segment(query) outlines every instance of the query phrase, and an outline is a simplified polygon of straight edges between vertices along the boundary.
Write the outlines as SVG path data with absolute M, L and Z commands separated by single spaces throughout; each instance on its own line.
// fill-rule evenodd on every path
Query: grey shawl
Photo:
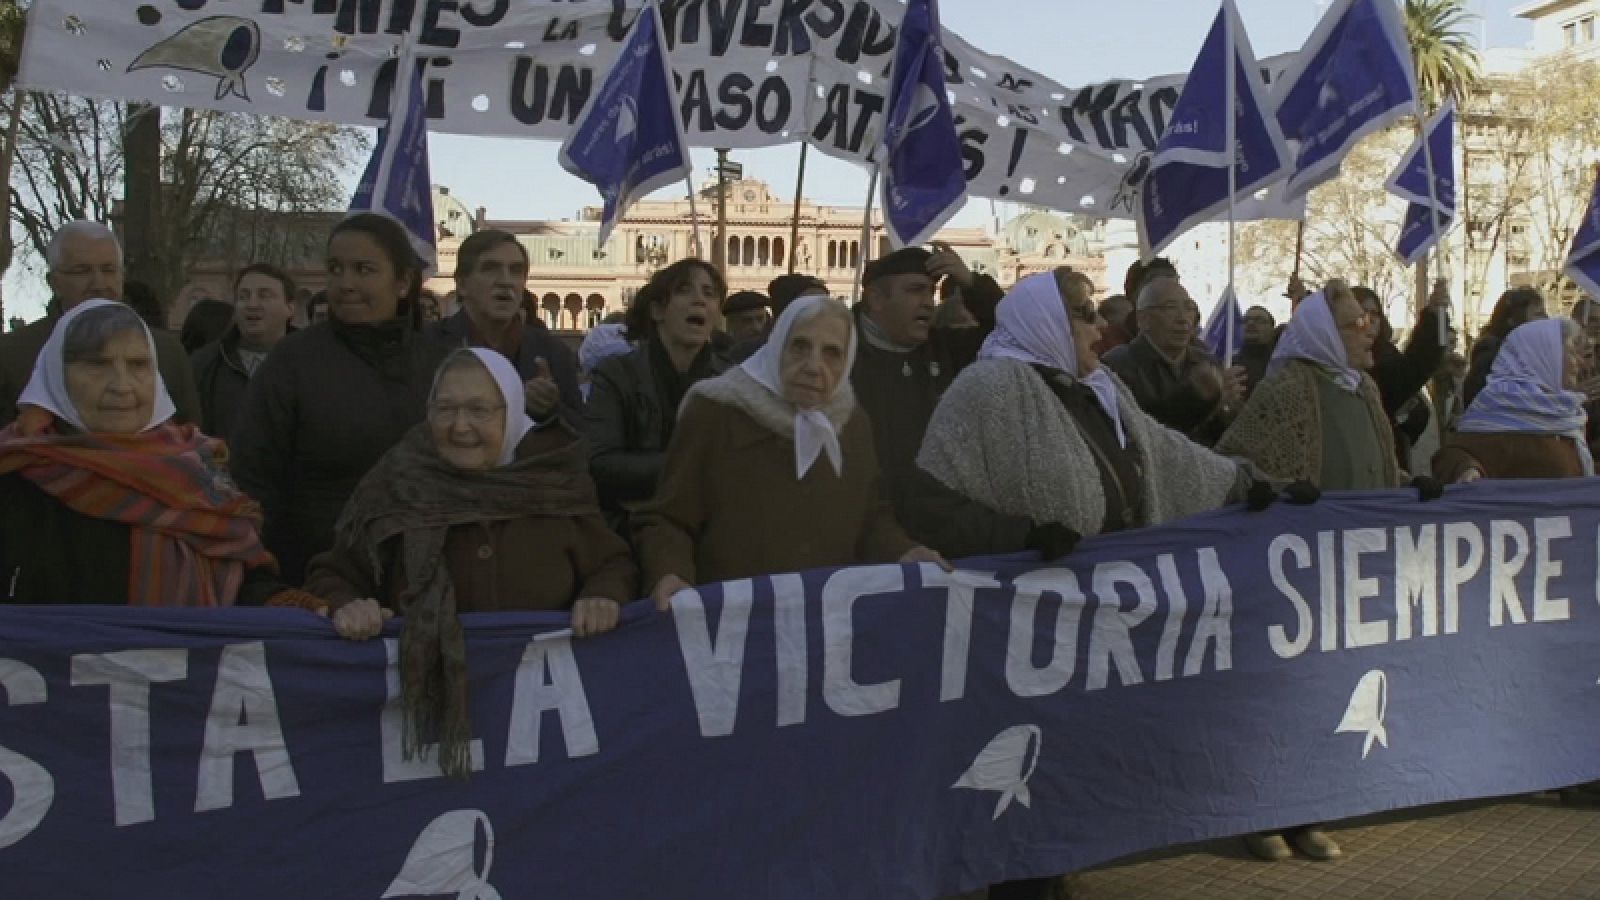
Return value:
M 930 422 L 917 464 L 949 488 L 1002 514 L 1026 517 L 1040 523 L 1061 523 L 1086 536 L 1100 532 L 1105 516 L 1105 498 L 1094 457 L 1076 423 L 1044 380 L 1028 364 L 1004 358 L 982 360 L 964 369 L 946 393 Z M 1161 524 L 1226 505 L 1240 481 L 1240 464 L 1205 449 L 1163 426 L 1142 411 L 1125 385 L 1113 376 L 1129 441 L 1136 447 L 1146 479 L 1142 512 L 1146 524 Z

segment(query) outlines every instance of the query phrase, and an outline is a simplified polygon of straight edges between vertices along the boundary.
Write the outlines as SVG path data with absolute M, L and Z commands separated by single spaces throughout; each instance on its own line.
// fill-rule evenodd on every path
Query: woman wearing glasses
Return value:
M 409 431 L 362 480 L 337 522 L 334 549 L 313 559 L 307 580 L 310 592 L 327 599 L 338 633 L 356 641 L 376 635 L 391 612 L 405 617 L 400 639 L 401 686 L 407 720 L 442 742 L 441 763 L 465 771 L 467 738 L 464 643 L 458 612 L 570 610 L 572 627 L 580 637 L 613 629 L 621 606 L 634 597 L 637 575 L 627 547 L 603 522 L 581 439 L 559 416 L 537 429 L 524 410 L 522 381 L 509 361 L 492 350 L 476 348 L 454 351 L 440 367 L 428 399 L 426 421 Z
M 919 509 L 918 529 L 934 532 L 933 548 L 942 552 L 995 553 L 1032 549 L 1051 559 L 1068 553 L 1079 537 L 1163 523 L 1242 499 L 1252 482 L 1238 464 L 1213 453 L 1160 424 L 1141 409 L 1128 389 L 1092 352 L 1102 325 L 1081 275 L 1064 269 L 1023 278 L 998 306 L 996 328 L 981 350 L 978 362 L 956 380 L 935 413 L 917 461 L 920 468 L 941 485 L 968 501 L 1031 524 L 1029 530 L 999 535 L 983 546 L 957 540 L 959 509 Z

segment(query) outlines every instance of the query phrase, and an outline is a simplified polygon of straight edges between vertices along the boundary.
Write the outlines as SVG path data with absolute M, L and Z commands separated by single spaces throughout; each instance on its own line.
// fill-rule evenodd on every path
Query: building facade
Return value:
M 635 203 L 602 247 L 599 243 L 600 207 L 585 208 L 576 220 L 546 221 L 492 220 L 482 208 L 471 214 L 444 189 L 436 189 L 436 212 L 441 220 L 439 272 L 427 285 L 451 307 L 456 250 L 470 232 L 458 230 L 469 219 L 473 230 L 492 228 L 514 233 L 530 253 L 529 288 L 541 318 L 555 329 L 585 331 L 611 313 L 623 310 L 654 273 L 669 263 L 692 255 L 711 259 L 711 242 L 717 239 L 717 184 L 701 189 L 693 213 L 688 198 Z M 867 261 L 889 251 L 889 238 L 876 216 L 864 243 L 864 208 L 826 205 L 802 198 L 796 218 L 793 200 L 777 196 L 765 182 L 750 178 L 728 182 L 726 239 L 723 247 L 728 290 L 765 292 L 771 280 L 792 270 L 821 278 L 838 298 L 849 301 L 864 253 Z M 1088 274 L 1103 291 L 1107 283 L 1103 252 L 1104 226 L 1087 219 L 1029 210 L 1013 219 L 996 236 L 981 228 L 954 228 L 942 230 L 934 240 L 952 246 L 975 272 L 990 274 L 1007 286 L 1027 274 L 1066 264 Z

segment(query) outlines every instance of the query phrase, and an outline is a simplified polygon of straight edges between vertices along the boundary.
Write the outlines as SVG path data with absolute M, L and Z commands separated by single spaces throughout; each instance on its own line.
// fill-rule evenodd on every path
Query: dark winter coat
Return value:
M 1128 387 L 1144 411 L 1159 422 L 1204 446 L 1214 445 L 1229 423 L 1220 413 L 1221 394 L 1207 395 L 1195 384 L 1194 371 L 1204 366 L 1220 367 L 1220 363 L 1199 345 L 1189 347 L 1180 363 L 1175 366 L 1158 351 L 1148 337 L 1142 335 L 1130 343 L 1110 351 L 1103 361 Z
M 201 405 L 201 428 L 204 433 L 232 443 L 232 437 L 244 410 L 251 378 L 238 351 L 240 337 L 237 327 L 233 326 L 218 340 L 201 347 L 190 357 Z
M 877 347 L 863 337 L 858 342 L 857 356 L 850 377 L 857 401 L 872 420 L 876 454 L 882 471 L 884 495 L 891 500 L 902 523 L 916 517 L 908 501 L 922 485 L 915 461 L 929 422 L 943 395 L 958 374 L 976 359 L 979 351 L 995 325 L 995 310 L 1004 293 L 992 278 L 977 275 L 971 288 L 962 290 L 963 300 L 979 326 L 962 328 L 932 328 L 928 341 L 908 352 L 895 352 Z M 862 327 L 859 322 L 864 306 L 857 306 L 859 335 Z
M 649 499 L 654 493 L 678 417 L 678 402 L 673 387 L 665 382 L 665 349 L 654 339 L 644 341 L 631 352 L 605 360 L 591 374 L 591 391 L 584 415 L 584 430 L 591 449 L 591 471 L 609 522 L 623 534 L 627 533 L 626 510 Z M 721 374 L 730 366 L 725 355 L 710 344 L 680 384 L 686 391 L 693 381 Z
M 262 364 L 251 381 L 245 413 L 234 438 L 232 469 L 239 486 L 261 502 L 265 516 L 264 541 L 279 560 L 286 583 L 299 585 L 310 557 L 333 546 L 333 526 L 352 492 L 370 467 L 413 426 L 423 421 L 434 372 L 451 348 L 413 330 L 407 321 L 396 319 L 378 326 L 348 326 L 331 319 L 285 337 Z
M 131 525 L 88 516 L 73 510 L 18 472 L 0 476 L 0 602 L 24 604 L 71 604 L 128 605 L 129 570 L 131 563 Z M 248 569 L 235 600 L 235 605 L 260 605 L 284 587 L 268 568 Z
M 825 567 L 896 561 L 914 546 L 881 496 L 870 419 L 858 408 L 839 432 L 844 474 L 836 474 L 824 455 L 799 481 L 795 477 L 795 448 L 792 438 L 783 437 L 742 409 L 696 394 L 685 403 L 681 426 L 674 436 L 656 497 L 636 515 L 636 538 L 647 590 L 667 574 L 698 584 Z

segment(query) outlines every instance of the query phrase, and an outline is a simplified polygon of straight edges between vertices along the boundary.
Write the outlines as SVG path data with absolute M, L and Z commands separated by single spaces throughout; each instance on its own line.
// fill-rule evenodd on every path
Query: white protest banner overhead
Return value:
M 30 89 L 373 126 L 386 121 L 401 37 L 414 20 L 417 63 L 425 68 L 430 131 L 563 140 L 614 62 L 642 0 L 117 0 L 34 0 L 19 82 Z M 824 153 L 864 164 L 881 142 L 895 32 L 905 6 L 893 0 L 665 0 L 660 4 L 686 137 L 692 147 L 754 148 L 807 140 Z M 1131 218 L 1148 161 L 1182 88 L 1183 75 L 1069 88 L 1004 58 L 984 53 L 943 29 L 944 67 L 971 196 L 995 198 L 1102 217 Z M 1247 205 L 1240 217 L 1295 217 L 1293 210 L 1270 202 Z M 1279 57 L 1262 63 L 1269 82 L 1288 62 Z

